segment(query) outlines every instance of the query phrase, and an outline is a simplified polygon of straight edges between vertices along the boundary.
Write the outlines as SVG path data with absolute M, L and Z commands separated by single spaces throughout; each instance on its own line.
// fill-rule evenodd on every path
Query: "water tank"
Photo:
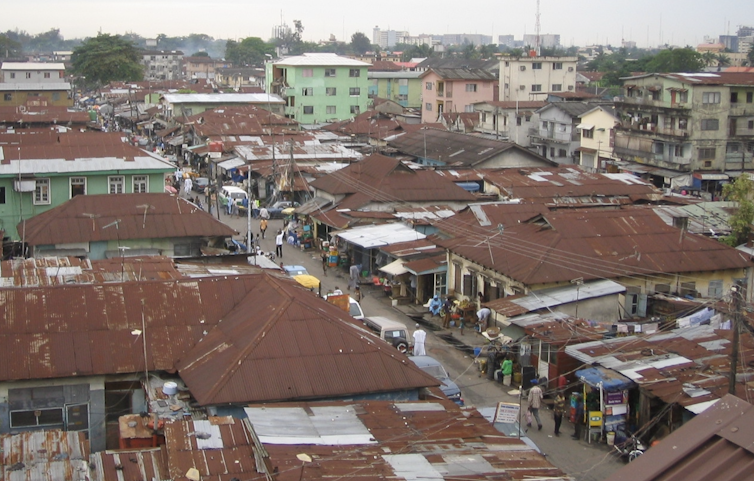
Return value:
M 162 390 L 165 395 L 169 396 L 173 395 L 177 393 L 177 383 L 170 381 L 164 383 Z

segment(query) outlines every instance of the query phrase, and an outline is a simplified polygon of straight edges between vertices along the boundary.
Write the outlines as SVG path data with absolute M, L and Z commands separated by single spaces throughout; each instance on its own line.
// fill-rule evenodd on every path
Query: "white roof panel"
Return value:
M 281 104 L 286 102 L 282 98 L 274 94 L 260 93 L 243 94 L 233 93 L 214 93 L 210 94 L 166 94 L 162 97 L 171 104 L 194 103 L 268 103 Z
M 162 171 L 175 169 L 174 165 L 165 160 L 150 156 L 145 153 L 145 156 L 134 157 L 134 161 L 126 161 L 121 158 L 110 157 L 98 158 L 78 158 L 73 160 L 59 159 L 24 159 L 20 161 L 12 159 L 6 164 L 0 164 L 0 175 L 15 174 L 37 174 L 37 176 L 45 174 L 62 174 L 78 172 L 88 172 L 117 170 L 122 171 L 151 170 Z
M 252 407 L 244 409 L 262 443 L 272 444 L 295 445 L 299 444 L 332 445 L 372 444 L 376 443 L 370 432 L 357 416 L 353 406 L 324 406 L 322 407 L 311 407 L 307 413 L 303 408 L 263 407 Z
M 333 53 L 304 53 L 306 54 L 286 58 L 273 62 L 273 65 L 280 66 L 343 66 L 368 67 L 372 64 L 341 56 Z
M 425 239 L 425 235 L 401 223 L 394 223 L 390 224 L 385 224 L 357 227 L 340 232 L 338 236 L 351 243 L 367 248 L 381 247 L 397 243 Z
M 0 70 L 9 71 L 28 71 L 57 70 L 64 71 L 66 66 L 62 63 L 29 62 L 3 62 Z

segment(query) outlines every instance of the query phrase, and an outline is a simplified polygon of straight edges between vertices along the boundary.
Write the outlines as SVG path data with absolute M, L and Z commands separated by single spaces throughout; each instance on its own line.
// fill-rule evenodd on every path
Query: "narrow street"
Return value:
M 383 316 L 404 322 L 412 333 L 418 316 L 428 334 L 426 342 L 427 354 L 439 360 L 461 389 L 466 405 L 481 407 L 495 406 L 497 402 L 519 403 L 518 395 L 508 394 L 513 388 L 489 380 L 479 372 L 478 365 L 474 362 L 473 347 L 484 346 L 483 338 L 474 331 L 466 329 L 462 337 L 457 329 L 445 330 L 439 329 L 439 318 L 432 319 L 426 309 L 421 306 L 392 306 L 389 299 L 382 290 L 363 285 L 361 306 L 366 316 Z M 623 462 L 614 455 L 606 444 L 589 443 L 572 439 L 573 425 L 564 418 L 560 437 L 553 435 L 554 423 L 551 409 L 542 409 L 540 413 L 544 428 L 539 432 L 535 426 L 526 433 L 552 463 L 580 481 L 599 481 L 605 479 L 616 470 L 623 466 Z M 283 257 L 275 260 L 288 265 L 301 265 L 322 281 L 322 293 L 339 287 L 346 293 L 348 273 L 342 269 L 330 268 L 324 276 L 318 251 L 306 251 L 284 244 Z M 275 251 L 275 233 L 285 225 L 283 220 L 273 219 L 269 221 L 266 238 L 261 241 L 260 246 L 264 252 Z M 237 230 L 241 234 L 235 238 L 242 240 L 247 230 L 246 217 L 234 218 L 221 212 L 221 221 Z M 259 233 L 259 221 L 252 218 L 252 233 Z M 455 338 L 462 342 L 451 344 L 440 337 L 447 339 Z M 472 347 L 465 352 L 453 345 Z M 523 410 L 527 403 L 524 397 Z

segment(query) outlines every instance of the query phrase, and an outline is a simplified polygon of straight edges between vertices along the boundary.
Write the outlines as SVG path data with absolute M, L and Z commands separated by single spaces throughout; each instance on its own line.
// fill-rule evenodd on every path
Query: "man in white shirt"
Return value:
M 276 249 L 276 256 L 280 258 L 284 257 L 283 256 L 282 252 L 284 239 L 284 235 L 282 230 L 279 230 L 277 235 L 275 239 Z
M 425 345 L 426 333 L 425 331 L 421 329 L 419 324 L 416 324 L 416 329 L 413 334 L 414 342 L 414 347 L 413 352 L 415 356 L 421 356 L 426 355 Z

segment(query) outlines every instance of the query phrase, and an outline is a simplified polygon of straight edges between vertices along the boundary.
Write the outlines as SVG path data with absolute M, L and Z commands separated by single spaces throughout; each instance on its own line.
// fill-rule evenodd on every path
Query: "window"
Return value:
M 540 62 L 536 62 L 532 63 L 532 69 L 542 69 L 542 63 Z
M 326 113 L 329 114 L 336 114 L 336 106 L 326 106 Z
M 516 117 L 517 123 L 516 121 L 517 126 L 521 126 L 522 124 L 522 117 L 518 116 Z
M 642 293 L 637 287 L 630 287 L 626 289 L 625 300 L 626 309 L 631 316 L 642 317 L 646 316 L 647 295 Z
M 701 124 L 700 126 L 702 131 L 715 131 L 719 130 L 719 120 L 717 119 L 703 119 L 701 120 Z
M 425 85 L 425 89 L 428 90 L 432 90 L 432 82 L 426 82 Z
M 325 71 L 325 77 L 336 77 L 336 69 L 332 68 L 326 68 Z
M 31 72 L 27 72 L 26 74 L 26 78 L 29 79 L 31 79 Z
M 731 92 L 730 95 L 730 103 L 737 103 L 738 101 L 738 93 L 736 92 Z
M 349 77 L 360 77 L 360 69 L 350 69 L 349 72 Z
M 562 62 L 553 62 L 552 66 L 553 70 L 559 70 L 563 69 L 563 65 Z
M 534 92 L 541 92 L 542 90 L 542 85 L 540 84 L 534 84 L 531 86 L 531 90 Z
M 699 159 L 701 160 L 710 159 L 714 159 L 716 156 L 716 148 L 699 148 L 698 153 Z
M 326 96 L 335 96 L 337 91 L 335 87 L 330 87 L 326 88 Z
M 657 90 L 653 90 L 650 92 L 651 98 L 651 99 L 655 101 L 659 101 L 662 100 L 661 95 L 661 91 Z
M 4 96 L 4 101 L 12 101 L 12 94 L 10 93 L 5 93 Z
M 750 130 L 754 129 L 754 120 L 749 120 L 748 123 L 748 129 Z
M 47 178 L 43 179 L 36 179 L 36 184 L 34 196 L 34 205 L 47 205 L 51 203 L 50 194 L 50 179 Z
M 407 101 L 408 99 L 408 94 L 399 94 L 397 98 L 398 101 Z
M 678 102 L 680 103 L 684 103 L 688 102 L 688 92 L 686 91 L 680 91 L 678 95 Z
M 702 95 L 702 104 L 719 104 L 721 101 L 721 96 L 720 92 L 704 92 Z
M 314 113 L 314 107 L 312 106 L 303 106 L 303 114 L 308 115 L 310 115 Z
M 304 87 L 306 88 L 302 88 L 302 96 L 313 96 L 313 87 Z
M 664 144 L 661 142 L 655 142 L 653 145 L 653 152 L 660 155 L 664 154 Z
M 124 193 L 124 176 L 110 176 L 108 178 L 109 194 L 120 194 Z
M 51 78 L 51 74 L 48 72 L 44 72 L 44 78 Z
M 477 276 L 474 272 L 463 276 L 463 294 L 471 298 L 475 298 L 477 294 Z
M 6 193 L 5 189 L 7 189 L 3 186 L 0 186 L 0 205 L 5 204 L 6 202 Z
M 11 411 L 10 416 L 10 423 L 11 427 L 27 427 L 63 425 L 63 408 L 50 408 L 48 409 L 40 409 L 25 411 Z
M 747 103 L 751 103 L 754 102 L 754 92 L 747 92 L 746 95 L 746 101 Z
M 313 77 L 313 69 L 309 68 L 306 68 L 302 70 L 302 77 Z
M 432 104 L 430 103 L 425 103 L 425 110 L 430 111 L 432 111 Z
M 360 94 L 360 88 L 358 87 L 353 87 L 349 88 L 349 95 L 352 96 L 359 96 Z
M 688 119 L 684 118 L 679 118 L 678 121 L 678 128 L 681 130 L 686 130 L 688 125 Z
M 544 129 L 548 129 L 549 125 L 549 122 L 547 121 L 543 121 L 542 124 L 542 128 Z
M 353 114 L 359 114 L 360 112 L 360 107 L 357 105 L 354 105 L 350 106 L 350 113 Z
M 477 84 L 465 84 L 465 91 L 468 92 L 477 92 Z
M 70 189 L 70 199 L 78 195 L 86 195 L 86 191 L 87 181 L 86 177 L 72 177 L 69 179 Z
M 132 178 L 132 193 L 147 193 L 148 191 L 149 179 L 147 175 L 134 175 Z
M 554 158 L 555 156 L 555 148 L 551 147 L 550 150 L 550 158 Z
M 681 283 L 680 296 L 683 297 L 697 297 L 695 282 L 685 282 Z
M 567 155 L 567 151 L 564 149 L 559 149 L 558 152 L 558 157 L 566 157 Z
M 562 84 L 553 84 L 552 87 L 552 91 L 554 92 L 558 92 L 562 90 Z
M 11 72 L 10 74 L 10 78 L 13 79 L 15 79 L 15 73 Z
M 591 139 L 593 139 L 593 135 L 594 131 L 593 129 L 582 129 L 582 138 Z
M 675 119 L 676 118 L 667 116 L 663 118 L 663 120 L 664 128 L 669 129 L 674 129 L 675 125 Z
M 52 99 L 53 101 L 57 101 L 60 100 L 60 92 L 52 92 Z
M 674 146 L 674 156 L 677 157 L 683 157 L 683 145 L 679 144 L 678 144 Z
M 464 107 L 464 112 L 467 113 L 472 113 L 474 112 L 474 108 L 473 104 L 469 104 Z M 448 107 L 448 108 L 450 112 L 450 107 Z

